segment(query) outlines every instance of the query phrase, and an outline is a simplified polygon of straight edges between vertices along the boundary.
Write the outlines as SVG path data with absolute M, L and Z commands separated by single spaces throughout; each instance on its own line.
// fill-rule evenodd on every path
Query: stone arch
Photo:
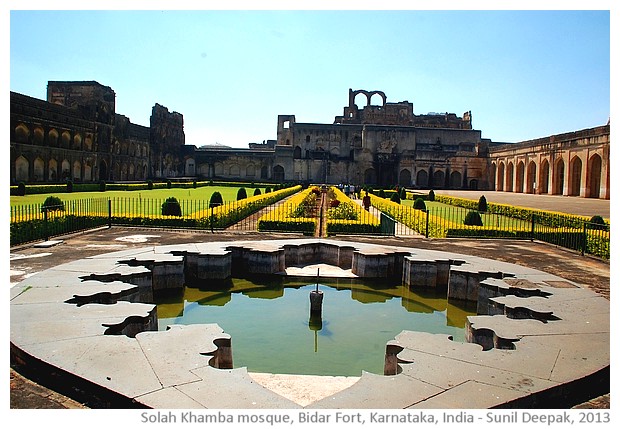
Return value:
M 428 174 L 426 170 L 422 169 L 417 172 L 416 179 L 416 185 L 419 187 L 424 188 L 428 187 Z
M 129 163 L 128 168 L 128 180 L 134 180 L 135 178 L 135 167 L 133 163 Z
M 273 167 L 273 180 L 279 183 L 283 183 L 285 179 L 285 173 L 284 169 L 281 165 L 277 165 Z
M 69 149 L 71 146 L 71 136 L 69 132 L 68 131 L 64 131 L 61 135 L 61 147 L 64 148 Z
M 525 165 L 523 161 L 519 161 L 517 164 L 516 171 L 516 175 L 515 192 L 522 193 L 524 192 L 524 187 L 525 169 Z
M 539 180 L 539 187 L 540 193 L 545 194 L 549 193 L 549 186 L 550 170 L 549 161 L 546 159 L 544 159 L 541 164 Z
M 497 190 L 500 191 L 504 191 L 505 187 L 505 166 L 504 162 L 499 162 L 497 174 Z
M 33 139 L 34 143 L 39 145 L 43 144 L 44 141 L 45 133 L 42 127 L 38 126 L 37 125 L 34 129 L 33 134 Z
M 88 182 L 92 181 L 93 180 L 92 173 L 92 169 L 91 162 L 87 160 L 84 164 L 83 179 L 83 181 Z
M 435 189 L 440 189 L 445 187 L 445 175 L 443 171 L 444 170 L 437 170 L 433 172 L 432 179 L 432 187 Z
M 462 176 L 460 172 L 458 171 L 452 171 L 450 175 L 450 188 L 457 189 L 458 189 L 462 188 Z
M 99 163 L 99 179 L 102 180 L 108 180 L 108 166 L 106 161 L 102 159 Z
M 87 151 L 92 151 L 92 137 L 91 135 L 87 135 L 84 140 L 84 142 L 83 149 Z
M 185 162 L 185 174 L 188 176 L 195 176 L 196 174 L 196 163 L 194 159 L 195 158 L 187 158 Z M 140 146 L 138 146 L 137 150 L 140 151 Z
M 50 159 L 48 165 L 48 180 L 53 182 L 57 181 L 58 177 L 58 168 L 57 161 L 54 159 Z
M 68 160 L 64 158 L 61 164 L 61 179 L 64 180 L 69 179 L 71 176 L 71 166 Z
M 558 158 L 558 159 L 555 163 L 553 174 L 552 194 L 557 195 L 562 195 L 564 190 L 564 169 L 565 171 L 564 161 L 562 158 Z
M 56 129 L 51 129 L 48 133 L 48 140 L 49 146 L 58 146 L 59 133 L 58 132 Z
M 20 155 L 15 161 L 15 177 L 17 181 L 22 181 L 26 182 L 29 181 L 29 162 L 25 157 Z
M 580 157 L 575 155 L 570 162 L 569 191 L 569 195 L 574 196 L 579 196 L 581 188 L 582 162 Z
M 527 167 L 525 193 L 532 194 L 536 193 L 536 174 L 537 166 L 534 161 L 530 161 Z
M 123 162 L 120 167 L 120 180 L 122 181 L 126 181 L 127 179 L 128 168 L 126 163 Z
M 365 106 L 371 106 L 371 98 L 375 95 L 379 95 L 382 100 L 382 106 L 385 106 L 386 102 L 386 96 L 384 92 L 378 91 L 354 90 L 356 91 L 351 91 L 351 103 L 356 105 L 355 100 L 357 99 L 358 95 L 362 94 L 366 97 L 366 102 Z
M 78 133 L 76 133 L 73 138 L 73 147 L 71 147 L 75 150 L 82 150 L 82 136 Z
M 513 192 L 513 188 L 514 184 L 513 180 L 514 178 L 514 165 L 512 162 L 508 162 L 506 169 L 506 186 L 505 188 L 507 192 Z
M 217 176 L 222 176 L 224 172 L 224 165 L 220 162 L 216 162 L 214 165 L 214 175 Z
M 399 185 L 404 186 L 410 186 L 411 184 L 411 172 L 407 169 L 402 169 L 399 175 Z
M 118 161 L 114 163 L 111 180 L 119 180 L 121 176 L 121 168 L 120 161 L 119 163 Z
M 240 171 L 239 165 L 237 164 L 231 164 L 229 168 L 229 175 L 232 177 L 239 177 Z
M 364 171 L 364 183 L 367 184 L 376 184 L 377 182 L 377 176 L 376 172 L 373 168 L 369 168 Z
M 254 164 L 253 163 L 249 163 L 246 167 L 246 177 L 248 177 L 252 178 L 256 176 L 256 168 Z
M 44 181 L 45 179 L 44 170 L 45 168 L 44 163 L 45 165 L 44 160 L 40 157 L 38 157 L 34 160 L 33 165 L 33 180 L 36 181 Z
M 293 153 L 293 158 L 296 159 L 301 159 L 301 155 L 302 151 L 300 146 L 295 146 Z
M 15 129 L 15 140 L 21 142 L 27 143 L 29 139 L 30 133 L 29 127 L 22 123 L 20 123 Z
M 590 158 L 588 163 L 587 176 L 587 186 L 589 189 L 589 194 L 586 196 L 593 198 L 599 198 L 601 194 L 601 187 L 602 179 L 601 181 L 602 169 L 602 158 L 597 154 L 593 154 Z
M 491 165 L 491 172 L 490 176 L 492 179 L 489 184 L 490 184 L 491 189 L 489 190 L 496 190 L 496 183 L 497 165 L 495 162 L 492 162 Z
M 76 160 L 73 164 L 73 172 L 72 176 L 73 180 L 78 181 L 80 181 L 82 177 L 82 166 L 80 162 L 81 161 Z
M 268 174 L 269 170 L 267 166 L 265 165 L 264 165 L 261 167 L 261 171 L 260 175 L 261 179 L 268 179 Z

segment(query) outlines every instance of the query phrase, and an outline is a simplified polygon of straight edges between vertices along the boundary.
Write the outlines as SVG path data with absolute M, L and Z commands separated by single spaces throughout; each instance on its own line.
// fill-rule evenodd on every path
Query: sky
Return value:
M 348 103 L 348 89 L 383 90 L 389 102 L 410 101 L 416 115 L 432 112 L 472 113 L 473 128 L 481 131 L 482 137 L 498 142 L 517 142 L 606 124 L 610 117 L 610 16 L 616 11 L 601 10 L 203 10 L 10 10 L 10 90 L 45 100 L 48 80 L 94 80 L 116 91 L 116 112 L 128 117 L 132 123 L 147 126 L 155 102 L 183 115 L 186 143 L 198 146 L 217 143 L 233 147 L 247 147 L 248 143 L 276 138 L 278 114 L 295 114 L 297 122 L 332 123 Z M 594 0 L 589 4 L 610 4 Z

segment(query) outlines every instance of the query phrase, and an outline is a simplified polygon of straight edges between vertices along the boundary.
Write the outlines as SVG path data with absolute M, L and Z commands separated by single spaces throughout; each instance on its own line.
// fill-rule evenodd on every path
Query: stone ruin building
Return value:
M 411 102 L 389 102 L 383 91 L 349 90 L 348 104 L 332 124 L 297 122 L 295 114 L 279 115 L 277 119 L 277 139 L 251 144 L 246 148 L 232 148 L 220 145 L 194 145 L 185 143 L 182 115 L 158 104 L 153 107 L 149 127 L 134 124 L 126 117 L 115 112 L 115 94 L 112 89 L 93 81 L 69 82 L 49 81 L 46 101 L 11 92 L 11 183 L 59 183 L 70 179 L 77 182 L 120 181 L 172 178 L 188 180 L 224 180 L 372 185 L 430 189 L 474 189 L 609 198 L 609 125 L 515 144 L 499 144 L 482 138 L 481 131 L 473 129 L 471 112 L 466 112 L 460 117 L 453 113 L 415 115 Z

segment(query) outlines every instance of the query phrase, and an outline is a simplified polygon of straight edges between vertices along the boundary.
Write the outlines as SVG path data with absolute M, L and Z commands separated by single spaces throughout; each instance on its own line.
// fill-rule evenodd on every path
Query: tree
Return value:
M 48 196 L 44 201 L 41 211 L 43 212 L 46 211 L 63 211 L 65 210 L 64 203 L 59 197 L 53 196 Z
M 480 215 L 479 212 L 475 211 L 469 211 L 466 215 L 464 220 L 464 224 L 466 225 L 473 226 L 483 226 L 482 220 Z
M 243 187 L 242 187 L 238 189 L 237 196 L 237 201 L 247 198 L 247 192 L 245 188 Z
M 418 197 L 414 202 L 414 209 L 425 211 L 426 211 L 426 206 L 424 201 L 422 198 Z
M 182 216 L 182 213 L 180 205 L 178 201 L 175 197 L 168 197 L 164 202 L 161 207 L 162 215 L 167 216 Z
M 260 188 L 255 188 L 253 195 L 256 196 L 261 195 L 261 193 Z
M 434 201 L 435 199 L 435 194 L 433 190 L 431 189 L 428 194 L 428 201 Z
M 484 195 L 483 195 L 479 198 L 478 205 L 478 211 L 483 213 L 487 212 L 487 201 Z
M 223 205 L 223 200 L 222 196 L 219 191 L 216 191 L 211 195 L 210 200 L 209 207 L 211 208 Z
M 19 182 L 18 186 L 17 195 L 20 196 L 25 196 L 26 192 L 26 186 L 24 182 L 22 181 L 23 182 Z

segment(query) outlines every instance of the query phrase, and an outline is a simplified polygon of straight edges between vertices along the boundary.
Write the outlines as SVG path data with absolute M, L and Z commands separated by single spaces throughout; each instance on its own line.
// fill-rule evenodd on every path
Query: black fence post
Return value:
M 112 224 L 112 208 L 111 199 L 108 199 L 108 228 L 111 228 Z
M 49 239 L 48 220 L 48 208 L 44 206 L 43 208 L 44 216 L 44 233 L 45 241 L 48 241 Z
M 581 257 L 582 255 L 583 257 L 587 250 L 587 223 L 585 220 L 583 223 L 583 224 L 582 246 L 581 247 Z
M 428 209 L 424 212 L 426 213 L 426 217 L 425 234 L 425 238 L 429 238 L 429 217 L 430 209 Z
M 533 241 L 535 237 L 535 219 L 536 215 L 534 214 L 532 214 L 531 219 L 531 232 L 530 239 L 533 243 Z

